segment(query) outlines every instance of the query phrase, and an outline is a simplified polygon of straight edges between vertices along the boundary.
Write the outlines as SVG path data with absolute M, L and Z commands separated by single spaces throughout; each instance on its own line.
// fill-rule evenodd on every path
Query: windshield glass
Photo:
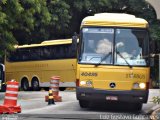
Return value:
M 113 63 L 112 56 L 113 47 L 114 29 L 112 28 L 83 28 L 82 31 L 83 37 L 82 35 L 82 40 L 81 47 L 82 47 L 81 51 L 80 62 L 82 63 L 99 64 L 111 64 Z
M 109 65 L 109 64 L 129 66 L 146 66 L 148 63 L 148 54 L 149 52 L 148 47 L 148 43 L 149 39 L 147 30 L 142 29 L 132 29 L 124 28 L 126 29 L 118 28 L 95 28 L 91 27 L 93 28 L 84 28 L 83 27 L 81 35 L 82 34 L 80 45 L 79 63 L 94 64 L 105 64 Z
M 148 36 L 146 31 L 145 30 L 127 29 L 116 29 L 115 40 L 115 59 L 114 63 L 117 65 L 126 65 L 128 64 L 134 66 L 143 66 L 147 65 L 147 60 L 146 62 L 148 55 L 147 57 L 148 49 Z

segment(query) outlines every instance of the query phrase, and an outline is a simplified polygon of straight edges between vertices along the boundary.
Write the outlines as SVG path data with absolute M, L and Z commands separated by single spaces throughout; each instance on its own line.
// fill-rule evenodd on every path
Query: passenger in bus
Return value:
M 112 45 L 111 41 L 107 39 L 103 39 L 99 41 L 97 45 L 97 47 L 95 51 L 97 52 L 95 53 L 103 54 L 107 54 L 111 53 Z

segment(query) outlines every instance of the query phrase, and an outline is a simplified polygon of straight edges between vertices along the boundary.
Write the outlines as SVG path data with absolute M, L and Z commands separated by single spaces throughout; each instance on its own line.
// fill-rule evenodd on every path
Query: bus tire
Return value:
M 45 91 L 49 91 L 49 87 L 45 87 L 43 88 Z
M 32 90 L 35 91 L 40 91 L 39 82 L 37 78 L 33 78 L 32 83 L 31 81 Z
M 79 104 L 81 108 L 88 108 L 89 106 L 89 102 L 84 100 L 79 100 Z
M 59 90 L 62 91 L 66 90 L 66 87 L 59 87 Z
M 23 78 L 21 82 L 21 86 L 22 90 L 27 91 L 29 90 L 29 83 L 27 78 Z
M 141 103 L 137 103 L 133 104 L 134 109 L 132 110 L 137 111 L 141 111 L 143 104 Z

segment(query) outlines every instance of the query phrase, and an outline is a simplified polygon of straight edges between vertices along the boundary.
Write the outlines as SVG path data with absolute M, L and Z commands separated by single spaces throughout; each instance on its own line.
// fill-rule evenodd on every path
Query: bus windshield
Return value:
M 86 27 L 82 29 L 82 35 L 80 48 L 79 63 L 92 64 L 104 64 L 113 65 L 140 66 L 146 66 L 148 63 L 148 57 L 149 51 L 148 46 L 149 38 L 147 30 L 144 29 L 128 28 L 86 28 Z

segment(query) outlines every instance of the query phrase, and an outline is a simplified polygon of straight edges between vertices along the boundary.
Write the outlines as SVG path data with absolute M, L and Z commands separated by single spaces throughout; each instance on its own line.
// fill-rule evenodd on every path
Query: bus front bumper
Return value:
M 146 103 L 148 98 L 148 90 L 130 90 L 122 91 L 118 90 L 120 91 L 115 90 L 117 91 L 109 90 L 102 90 L 98 89 L 88 88 L 77 87 L 76 90 L 76 95 L 78 100 L 95 101 L 110 102 L 114 101 L 118 102 L 122 102 L 137 103 Z

